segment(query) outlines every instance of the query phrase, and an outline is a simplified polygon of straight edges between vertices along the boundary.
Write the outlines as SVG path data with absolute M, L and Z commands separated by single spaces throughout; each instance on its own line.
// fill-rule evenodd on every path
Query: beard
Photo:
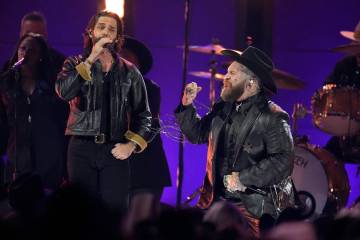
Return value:
M 224 102 L 233 102 L 240 98 L 244 92 L 245 86 L 245 82 L 243 82 L 235 85 L 229 84 L 230 85 L 225 88 L 224 86 L 221 91 L 221 95 L 220 95 Z

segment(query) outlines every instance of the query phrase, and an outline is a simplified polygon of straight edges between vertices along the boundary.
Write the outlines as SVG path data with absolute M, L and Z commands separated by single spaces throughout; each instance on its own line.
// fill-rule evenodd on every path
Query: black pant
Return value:
M 109 143 L 99 144 L 95 143 L 93 137 L 85 137 L 73 136 L 70 141 L 68 149 L 68 171 L 70 183 L 80 185 L 86 190 L 93 194 L 98 194 L 110 208 L 123 211 L 127 209 L 129 196 L 129 160 L 118 160 L 112 156 L 111 151 L 115 143 Z

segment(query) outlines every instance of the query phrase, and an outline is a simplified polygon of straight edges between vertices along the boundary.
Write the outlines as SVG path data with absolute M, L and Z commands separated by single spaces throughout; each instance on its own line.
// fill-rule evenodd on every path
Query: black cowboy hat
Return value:
M 139 67 L 140 72 L 144 75 L 149 72 L 151 68 L 153 63 L 153 59 L 152 55 L 150 51 L 145 45 L 145 44 L 129 36 L 124 35 L 124 43 L 122 47 L 122 48 L 127 49 L 134 53 L 137 57 L 139 61 L 140 66 Z
M 236 50 L 228 49 L 223 50 L 220 52 L 224 55 L 232 57 L 236 61 L 242 64 L 251 70 L 255 74 L 259 77 L 262 86 L 273 94 L 277 92 L 276 86 L 272 77 L 272 71 L 274 67 L 272 60 L 265 53 L 258 49 L 254 47 L 250 46 L 242 52 Z

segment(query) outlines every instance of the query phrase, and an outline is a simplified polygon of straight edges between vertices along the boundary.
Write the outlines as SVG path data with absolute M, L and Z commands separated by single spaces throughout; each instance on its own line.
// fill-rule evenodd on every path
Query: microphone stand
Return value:
M 211 58 L 210 64 L 210 68 L 209 70 L 211 75 L 210 78 L 210 83 L 209 96 L 211 107 L 214 105 L 216 97 L 216 92 L 215 88 L 216 82 L 216 78 L 217 68 L 216 70 L 217 64 L 215 52 L 216 53 L 214 48 L 211 52 L 212 57 Z M 213 39 L 212 44 L 215 45 L 219 44 L 219 42 L 217 39 Z
M 185 31 L 184 40 L 183 63 L 183 67 L 182 84 L 182 88 L 180 96 L 180 102 L 184 91 L 186 83 L 187 71 L 188 58 L 189 52 L 189 43 L 190 21 L 190 0 L 185 0 L 185 12 L 184 16 L 185 20 Z M 181 206 L 182 192 L 183 181 L 184 169 L 184 148 L 183 144 L 184 140 L 184 137 L 182 133 L 180 133 L 179 149 L 178 158 L 177 182 L 176 207 L 178 208 L 182 207 Z

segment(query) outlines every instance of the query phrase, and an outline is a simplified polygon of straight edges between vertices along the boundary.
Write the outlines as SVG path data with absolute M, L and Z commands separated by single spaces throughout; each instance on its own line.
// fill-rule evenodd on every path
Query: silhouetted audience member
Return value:
M 266 240 L 317 240 L 316 233 L 314 226 L 310 223 L 304 222 L 284 222 L 273 229 L 263 238 Z
M 159 230 L 159 239 L 171 239 L 176 240 L 189 239 L 189 240 L 201 238 L 200 234 L 204 232 L 201 231 L 203 225 L 202 221 L 203 217 L 203 211 L 197 209 L 191 208 L 187 208 L 189 209 L 169 210 L 164 212 L 160 215 L 158 224 Z
M 276 219 L 276 224 L 278 225 L 285 222 L 295 222 L 305 220 L 305 216 L 302 214 L 302 210 L 298 208 L 285 208 L 280 214 L 277 220 Z
M 7 212 L 3 212 L 1 217 L 5 232 L 8 236 L 4 235 L 1 231 L 1 236 L 6 238 L 17 239 L 33 238 L 39 239 L 39 238 L 43 232 L 43 220 L 46 212 L 45 205 L 45 194 L 41 178 L 38 174 L 27 173 L 19 176 L 15 181 L 11 182 L 8 188 L 8 203 L 10 207 Z
M 250 235 L 248 230 L 249 228 L 247 221 L 239 209 L 235 206 L 228 202 L 220 201 L 213 204 L 205 214 L 204 217 L 204 222 L 208 222 L 213 223 L 215 227 L 218 234 L 219 239 L 249 239 Z
M 10 206 L 14 209 L 20 212 L 30 212 L 37 209 L 39 204 L 45 196 L 45 193 L 40 175 L 28 173 L 20 176 L 14 181 L 10 184 L 9 189 L 8 197 Z
M 275 225 L 276 222 L 274 218 L 269 214 L 265 214 L 261 216 L 259 224 L 260 234 L 260 236 L 263 236 L 268 233 L 268 231 L 272 229 Z
M 331 240 L 356 240 L 360 239 L 360 233 L 359 229 L 360 223 L 360 217 L 345 216 L 345 217 L 338 218 L 328 224 L 328 227 L 329 228 L 325 229 L 324 238 L 322 239 Z
M 118 227 L 122 218 L 121 216 L 113 214 L 98 195 L 92 193 L 84 189 L 77 185 L 67 185 L 58 190 L 51 195 L 48 200 L 46 222 L 44 229 L 47 239 L 61 240 L 66 239 L 85 239 L 90 240 L 115 239 L 119 239 L 120 234 L 118 231 Z
M 206 213 L 204 217 L 204 221 L 213 223 L 216 227 L 217 231 L 220 231 L 234 225 L 240 225 L 247 230 L 248 226 L 246 220 L 240 211 L 236 210 L 238 209 L 230 203 L 224 202 L 225 201 L 221 201 L 213 204 L 210 208 Z

